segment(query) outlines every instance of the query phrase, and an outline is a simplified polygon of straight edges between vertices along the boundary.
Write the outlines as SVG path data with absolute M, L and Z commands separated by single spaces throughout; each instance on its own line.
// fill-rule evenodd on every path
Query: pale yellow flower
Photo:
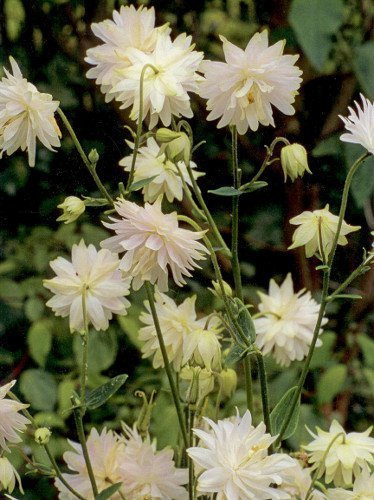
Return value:
M 7 458 L 3 457 L 0 457 L 0 491 L 7 491 L 12 494 L 16 484 L 16 480 L 18 482 L 18 486 L 22 494 L 24 493 L 22 486 L 21 479 L 17 471 Z
M 299 144 L 296 143 L 284 146 L 281 150 L 281 164 L 284 174 L 284 180 L 286 181 L 288 175 L 293 183 L 297 177 L 302 177 L 305 172 L 312 173 L 309 168 L 308 164 L 307 153 L 304 147 Z
M 370 472 L 368 469 L 364 469 L 357 475 L 353 485 L 352 490 L 349 490 L 341 488 L 336 488 L 328 489 L 327 494 L 327 500 L 374 500 L 374 472 Z
M 22 440 L 18 433 L 24 432 L 30 421 L 19 412 L 29 406 L 28 404 L 24 404 L 14 400 L 6 398 L 7 394 L 17 382 L 14 380 L 0 387 L 0 447 L 7 451 L 10 451 L 7 445 L 7 441 L 13 444 L 21 442 Z
M 79 218 L 81 214 L 85 212 L 85 204 L 83 200 L 77 197 L 73 196 L 69 196 L 60 204 L 56 206 L 63 210 L 63 214 L 58 217 L 57 220 L 68 224 L 74 221 Z

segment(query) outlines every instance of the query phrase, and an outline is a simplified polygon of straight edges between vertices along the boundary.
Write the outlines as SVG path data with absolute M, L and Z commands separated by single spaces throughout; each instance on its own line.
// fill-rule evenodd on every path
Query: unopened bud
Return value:
M 182 380 L 185 380 L 190 383 L 186 392 L 186 401 L 190 404 L 196 404 L 202 399 L 206 397 L 214 388 L 214 376 L 212 372 L 204 368 L 188 366 L 190 365 L 186 365 L 180 372 L 180 376 Z
M 284 174 L 285 182 L 288 175 L 292 182 L 298 177 L 302 177 L 305 172 L 312 173 L 309 168 L 308 164 L 307 153 L 305 149 L 302 145 L 295 143 L 283 147 L 281 151 L 281 164 Z
M 187 166 L 190 161 L 191 148 L 191 144 L 190 140 L 188 136 L 185 132 L 177 132 L 164 128 L 160 128 L 156 133 L 156 140 L 162 144 L 161 150 L 166 153 L 167 157 L 174 162 L 183 161 Z
M 208 289 L 217 297 L 222 299 L 222 289 L 220 283 L 217 281 L 212 281 L 213 289 L 211 288 Z M 228 297 L 232 297 L 233 293 L 232 289 L 228 283 L 222 280 L 223 288 L 226 296 Z
M 96 149 L 94 148 L 93 150 L 92 148 L 88 155 L 88 158 L 91 163 L 95 165 L 98 163 L 99 159 L 99 155 Z
M 49 444 L 48 443 L 50 438 L 52 434 L 50 430 L 45 427 L 41 427 L 43 428 L 39 428 L 35 431 L 34 436 L 35 442 L 41 445 Z
M 180 135 L 180 133 L 166 128 L 161 128 L 156 131 L 156 138 L 157 142 L 162 143 L 168 143 L 173 140 L 178 138 Z
M 85 202 L 81 199 L 74 196 L 70 196 L 65 199 L 63 203 L 59 204 L 57 207 L 63 210 L 63 214 L 57 218 L 57 221 L 63 221 L 66 225 L 78 219 L 81 214 L 85 212 Z
M 235 392 L 237 384 L 237 376 L 236 371 L 230 368 L 221 371 L 219 375 L 219 380 L 221 389 L 222 397 L 227 398 L 231 397 L 234 392 Z

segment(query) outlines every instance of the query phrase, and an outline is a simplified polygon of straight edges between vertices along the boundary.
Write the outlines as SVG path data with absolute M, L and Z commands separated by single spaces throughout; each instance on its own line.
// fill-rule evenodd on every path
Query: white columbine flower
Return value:
M 125 447 L 123 443 L 116 434 L 111 431 L 104 428 L 100 434 L 93 427 L 87 439 L 87 447 L 91 462 L 94 475 L 99 493 L 113 484 L 123 481 L 123 479 L 120 467 L 125 457 L 124 453 Z M 68 451 L 63 454 L 64 461 L 72 472 L 62 474 L 65 480 L 79 493 L 87 500 L 94 500 L 92 488 L 83 454 L 81 445 L 69 440 L 70 445 L 74 451 Z M 59 491 L 59 498 L 62 500 L 75 500 L 76 498 L 56 477 L 55 484 Z M 110 498 L 114 500 L 120 500 L 121 496 L 117 493 Z M 120 492 L 124 491 L 121 486 Z
M 139 114 L 139 98 L 141 74 L 145 65 L 150 64 L 154 68 L 148 67 L 145 74 L 143 88 L 143 119 L 149 114 L 150 118 L 149 128 L 153 128 L 159 120 L 167 127 L 171 124 L 172 116 L 192 118 L 193 114 L 190 103 L 189 92 L 197 92 L 199 82 L 203 79 L 197 72 L 203 57 L 203 53 L 194 51 L 194 45 L 191 45 L 191 37 L 181 33 L 173 42 L 168 33 L 164 32 L 158 35 L 154 51 L 149 54 L 137 49 L 129 49 L 127 55 L 131 65 L 126 68 L 119 70 L 120 80 L 110 91 L 116 95 L 116 99 L 122 103 L 121 108 L 125 109 L 132 106 L 132 110 L 130 116 L 132 120 L 137 121 Z
M 321 246 L 327 258 L 331 250 L 334 238 L 337 231 L 338 223 L 338 216 L 333 215 L 329 210 L 329 205 L 327 204 L 324 209 L 314 210 L 313 212 L 309 211 L 305 211 L 299 215 L 289 220 L 291 224 L 300 226 L 295 231 L 292 238 L 293 242 L 289 249 L 293 249 L 305 245 L 305 249 L 306 257 L 311 257 L 317 252 L 321 253 Z M 348 242 L 346 235 L 352 232 L 359 230 L 361 226 L 352 226 L 343 221 L 338 241 L 338 245 L 345 246 Z M 320 242 L 319 233 L 323 242 Z
M 303 468 L 298 460 L 294 460 L 294 467 L 290 468 L 285 475 L 285 479 L 280 488 L 286 492 L 290 495 L 289 499 L 295 499 L 306 500 L 308 492 L 312 482 L 311 472 L 311 468 Z M 322 500 L 326 498 L 318 489 L 313 489 L 309 498 L 309 500 Z
M 154 49 L 159 29 L 155 28 L 155 13 L 154 8 L 147 9 L 141 6 L 137 9 L 132 5 L 129 6 L 121 6 L 119 11 L 113 10 L 113 21 L 108 19 L 98 23 L 93 23 L 91 27 L 94 34 L 105 43 L 89 49 L 88 49 L 85 61 L 94 66 L 86 73 L 88 78 L 95 79 L 97 84 L 101 86 L 101 90 L 104 94 L 107 102 L 111 100 L 115 95 L 109 93 L 113 86 L 120 81 L 118 70 L 127 67 L 131 64 L 127 54 L 130 47 L 148 53 Z
M 372 102 L 361 94 L 362 107 L 360 107 L 359 103 L 355 101 L 357 111 L 349 107 L 350 114 L 347 118 L 340 116 L 344 123 L 346 131 L 340 138 L 343 141 L 362 145 L 369 153 L 374 154 L 374 103 Z
M 7 445 L 7 441 L 11 443 L 18 443 L 22 441 L 18 433 L 24 431 L 29 423 L 31 422 L 25 417 L 18 412 L 28 407 L 30 405 L 20 403 L 11 399 L 6 398 L 7 394 L 15 384 L 16 380 L 14 380 L 0 387 L 0 447 L 7 451 L 10 451 Z
M 136 429 L 132 429 L 125 425 L 123 426 L 124 434 L 125 452 L 121 462 L 121 469 L 124 495 L 127 500 L 153 499 L 162 500 L 187 500 L 188 497 L 186 489 L 182 486 L 188 482 L 188 473 L 187 469 L 176 468 L 173 459 L 173 450 L 169 448 L 157 451 L 155 441 L 151 442 L 148 436 L 143 440 Z
M 71 262 L 60 256 L 49 263 L 56 275 L 53 279 L 44 280 L 44 286 L 55 294 L 46 304 L 54 311 L 57 316 L 69 317 L 71 331 L 84 332 L 83 301 L 85 305 L 88 323 L 91 322 L 96 330 L 107 330 L 112 314 L 125 315 L 130 304 L 125 297 L 129 294 L 131 278 L 124 278 L 119 268 L 120 262 L 117 255 L 105 249 L 98 250 L 92 245 L 86 246 L 83 240 L 77 245 L 73 245 Z
M 259 291 L 260 300 L 259 309 L 261 317 L 254 319 L 256 334 L 256 343 L 265 355 L 271 353 L 279 364 L 283 366 L 289 366 L 292 360 L 301 360 L 307 355 L 313 336 L 313 332 L 317 321 L 319 306 L 311 296 L 310 292 L 305 292 L 305 288 L 295 294 L 291 274 L 289 274 L 280 286 L 272 279 L 270 282 L 268 295 Z M 326 324 L 328 320 L 324 317 L 322 325 Z M 316 345 L 320 346 L 322 341 L 318 340 Z
M 0 158 L 5 151 L 9 156 L 19 148 L 23 151 L 28 150 L 28 162 L 31 167 L 35 166 L 36 144 L 36 138 L 47 148 L 53 152 L 55 147 L 59 147 L 61 133 L 54 117 L 55 112 L 59 105 L 59 101 L 53 101 L 52 95 L 39 92 L 36 87 L 24 78 L 16 61 L 10 56 L 10 62 L 13 74 L 4 68 L 5 74 L 0 83 Z
M 249 41 L 245 50 L 240 49 L 221 36 L 226 63 L 220 62 L 204 61 L 201 66 L 206 81 L 201 83 L 199 93 L 202 97 L 208 99 L 207 108 L 210 112 L 208 120 L 220 119 L 218 123 L 219 128 L 229 125 L 236 125 L 239 134 L 245 134 L 249 128 L 255 132 L 260 124 L 265 125 L 274 125 L 272 105 L 288 116 L 295 113 L 293 105 L 301 82 L 301 71 L 295 64 L 299 55 L 283 55 L 285 41 L 280 41 L 269 47 L 267 30 L 255 34 Z
M 153 284 L 157 284 L 159 290 L 163 292 L 168 290 L 168 277 L 170 272 L 175 283 L 179 286 L 183 286 L 186 282 L 184 276 L 191 276 L 190 271 L 199 267 L 196 261 L 205 259 L 204 254 L 208 251 L 198 240 L 204 236 L 204 231 L 196 232 L 179 227 L 177 213 L 164 214 L 161 209 L 161 201 L 160 197 L 153 205 L 146 203 L 143 208 L 132 202 L 119 198 L 115 203 L 115 209 L 121 219 L 109 217 L 112 223 L 103 223 L 106 227 L 115 231 L 117 235 L 101 242 L 101 246 L 115 252 L 126 252 L 121 263 L 121 268 L 133 277 L 132 283 L 134 290 L 140 289 L 144 281 L 149 281 Z
M 309 462 L 313 464 L 312 469 L 316 469 L 320 467 L 319 478 L 325 473 L 325 481 L 328 485 L 332 480 L 336 486 L 344 486 L 352 483 L 352 475 L 357 477 L 362 469 L 368 468 L 369 464 L 374 464 L 374 438 L 370 437 L 372 427 L 361 433 L 356 432 L 346 433 L 340 424 L 335 419 L 331 424 L 330 428 L 328 432 L 324 431 L 317 427 L 317 435 L 309 431 L 314 438 L 308 445 L 302 446 L 309 454 Z M 328 447 L 339 433 L 341 435 L 336 438 L 331 446 L 323 463 L 321 462 Z
M 328 500 L 374 500 L 374 472 L 370 473 L 369 469 L 364 469 L 357 475 L 353 485 L 352 491 L 347 490 L 342 488 L 332 488 L 327 491 L 327 496 Z
M 152 181 L 143 188 L 144 201 L 152 203 L 161 195 L 165 194 L 170 203 L 175 199 L 181 201 L 183 197 L 183 186 L 181 177 L 179 175 L 178 168 L 179 168 L 185 182 L 191 186 L 191 181 L 185 164 L 182 160 L 177 163 L 178 167 L 173 162 L 168 159 L 165 153 L 161 152 L 160 147 L 153 137 L 147 139 L 146 145 L 140 148 L 135 162 L 134 183 L 154 176 Z M 123 158 L 119 163 L 121 166 L 125 167 L 124 171 L 131 172 L 132 154 Z M 195 179 L 204 174 L 195 170 L 193 172 Z M 191 169 L 196 169 L 196 163 L 190 162 Z
M 22 494 L 24 494 L 21 482 L 21 478 L 16 470 L 7 458 L 3 457 L 0 457 L 0 492 L 6 490 L 10 493 L 12 493 L 16 485 L 16 481 L 18 482 L 18 486 Z
M 198 477 L 198 493 L 209 494 L 217 493 L 217 500 L 245 500 L 286 499 L 290 496 L 280 489 L 276 489 L 273 485 L 281 485 L 285 474 L 294 464 L 294 460 L 287 455 L 276 453 L 268 456 L 268 447 L 277 439 L 266 433 L 265 425 L 262 421 L 256 428 L 252 426 L 251 413 L 247 410 L 243 417 L 221 420 L 216 423 L 209 419 L 204 418 L 211 428 L 209 432 L 194 428 L 194 433 L 200 440 L 200 446 L 189 448 L 187 452 L 198 468 L 203 471 Z

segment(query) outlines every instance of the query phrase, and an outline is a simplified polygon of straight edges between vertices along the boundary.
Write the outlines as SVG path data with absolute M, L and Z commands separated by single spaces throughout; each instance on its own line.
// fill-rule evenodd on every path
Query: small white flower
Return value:
M 308 492 L 312 482 L 311 472 L 311 468 L 303 468 L 299 461 L 295 460 L 294 467 L 290 468 L 285 475 L 285 479 L 280 488 L 286 492 L 290 495 L 289 499 L 295 499 L 306 500 Z M 325 499 L 325 495 L 317 489 L 313 489 L 309 498 L 309 500 L 321 500 Z
M 261 317 L 254 319 L 256 334 L 256 343 L 265 355 L 271 353 L 279 364 L 283 366 L 289 366 L 292 360 L 301 360 L 307 355 L 313 336 L 313 332 L 316 324 L 319 311 L 319 305 L 311 296 L 310 292 L 305 292 L 305 288 L 295 294 L 291 274 L 288 274 L 285 280 L 279 287 L 273 279 L 270 282 L 268 295 L 259 291 L 260 300 L 259 309 Z M 322 325 L 326 324 L 328 320 L 324 317 Z M 319 338 L 316 345 L 321 345 Z
M 0 388 L 0 447 L 7 451 L 10 451 L 7 445 L 7 441 L 11 443 L 18 443 L 22 441 L 18 433 L 24 431 L 30 422 L 27 418 L 20 414 L 19 411 L 28 407 L 30 405 L 20 403 L 11 399 L 6 398 L 7 394 L 15 384 L 15 379 Z
M 85 212 L 85 204 L 83 200 L 77 197 L 73 196 L 69 196 L 60 204 L 56 206 L 63 210 L 63 214 L 57 218 L 57 221 L 63 221 L 66 225 L 74 221 L 79 218 L 81 214 Z
M 105 249 L 98 250 L 92 245 L 86 246 L 83 240 L 77 245 L 73 245 L 71 262 L 61 257 L 50 262 L 51 267 L 57 276 L 48 280 L 44 280 L 44 286 L 55 294 L 46 304 L 54 311 L 57 316 L 69 317 L 71 331 L 83 332 L 84 328 L 83 302 L 85 301 L 85 306 L 87 314 L 87 321 L 92 323 L 96 330 L 107 330 L 112 314 L 125 315 L 130 304 L 125 297 L 129 294 L 131 277 L 124 278 L 119 268 L 120 262 L 117 255 Z
M 125 457 L 125 448 L 124 444 L 117 435 L 110 430 L 103 429 L 100 435 L 95 428 L 92 428 L 87 439 L 87 447 L 96 483 L 99 493 L 113 484 L 123 481 L 121 466 Z M 69 440 L 70 445 L 74 451 L 68 451 L 64 453 L 63 458 L 68 467 L 73 473 L 66 473 L 62 474 L 65 480 L 79 493 L 87 500 L 94 500 L 92 488 L 83 454 L 81 445 Z M 76 500 L 76 498 L 56 477 L 55 485 L 59 491 L 59 496 L 60 500 Z M 116 500 L 120 500 L 121 496 L 117 493 L 110 498 Z M 121 486 L 120 492 L 124 491 Z
M 367 469 L 370 464 L 374 464 L 374 438 L 370 437 L 372 427 L 361 433 L 356 432 L 346 433 L 340 424 L 335 419 L 331 424 L 330 428 L 328 432 L 324 431 L 317 427 L 317 435 L 309 431 L 314 438 L 309 444 L 302 447 L 310 453 L 309 462 L 313 464 L 312 471 L 321 466 L 318 477 L 320 477 L 325 473 L 325 481 L 328 485 L 332 480 L 336 486 L 344 486 L 352 483 L 352 476 L 357 477 L 362 469 Z M 335 439 L 325 458 L 324 463 L 321 462 L 328 447 L 339 433 L 341 435 Z
M 268 447 L 277 439 L 266 433 L 265 425 L 262 421 L 257 427 L 253 427 L 250 411 L 246 411 L 243 417 L 221 420 L 216 423 L 209 419 L 204 418 L 211 428 L 210 433 L 194 428 L 194 433 L 200 440 L 200 446 L 190 448 L 186 451 L 198 467 L 203 471 L 198 477 L 198 493 L 209 494 L 217 493 L 217 500 L 245 500 L 286 499 L 290 496 L 285 492 L 272 486 L 282 484 L 283 478 L 290 468 L 294 466 L 294 460 L 287 455 L 276 453 L 268 456 Z
M 306 257 L 311 257 L 317 252 L 321 253 L 321 245 L 326 257 L 331 251 L 333 242 L 338 226 L 338 216 L 332 214 L 329 210 L 329 205 L 327 204 L 324 209 L 309 211 L 305 211 L 299 215 L 289 220 L 291 224 L 300 226 L 295 231 L 292 238 L 293 242 L 287 249 L 293 249 L 305 245 L 305 249 Z M 352 226 L 343 221 L 338 241 L 338 245 L 345 246 L 348 242 L 346 235 L 352 232 L 359 230 L 361 226 Z M 322 241 L 320 242 L 320 232 Z
M 204 61 L 201 66 L 206 81 L 201 83 L 199 93 L 202 97 L 208 99 L 207 108 L 210 112 L 208 120 L 220 119 L 218 123 L 218 129 L 227 125 L 236 125 L 239 134 L 245 134 L 249 128 L 255 132 L 260 124 L 265 125 L 274 125 L 272 105 L 286 115 L 293 115 L 295 111 L 293 106 L 301 81 L 301 71 L 295 64 L 299 55 L 283 55 L 285 41 L 280 41 L 270 47 L 268 43 L 268 34 L 266 30 L 260 33 L 256 33 L 249 41 L 245 50 L 240 49 L 221 36 L 226 63 L 220 62 Z
M 172 116 L 192 118 L 193 114 L 190 103 L 189 92 L 197 92 L 199 82 L 203 79 L 197 72 L 203 57 L 203 53 L 194 51 L 190 36 L 181 33 L 173 42 L 168 33 L 160 33 L 157 38 L 155 48 L 152 53 L 146 53 L 137 49 L 129 49 L 127 55 L 131 64 L 126 68 L 119 70 L 120 80 L 110 91 L 116 95 L 116 99 L 122 103 L 121 110 L 132 106 L 130 118 L 136 122 L 139 115 L 139 98 L 141 74 L 145 65 L 151 64 L 154 69 L 148 67 L 145 74 L 143 89 L 143 119 L 149 114 L 150 118 L 149 129 L 153 128 L 159 120 L 167 127 L 171 124 Z
M 374 103 L 372 102 L 361 94 L 362 107 L 360 107 L 359 103 L 355 101 L 357 111 L 349 107 L 350 114 L 347 118 L 340 116 L 344 123 L 347 133 L 345 133 L 339 138 L 343 141 L 362 145 L 369 153 L 374 154 Z
M 109 217 L 112 223 L 104 223 L 105 227 L 112 229 L 116 232 L 116 236 L 107 239 L 101 242 L 101 246 L 115 252 L 126 252 L 122 260 L 121 268 L 133 277 L 132 283 L 134 290 L 138 290 L 142 285 L 144 281 L 149 281 L 153 284 L 157 284 L 159 290 L 163 292 L 168 290 L 168 277 L 170 272 L 175 283 L 179 286 L 186 284 L 185 276 L 191 277 L 191 271 L 195 268 L 200 268 L 196 262 L 205 259 L 206 247 L 198 241 L 206 233 L 202 231 L 196 232 L 179 227 L 177 213 L 164 214 L 161 209 L 161 201 L 160 197 L 153 205 L 146 203 L 143 208 L 132 202 L 119 198 L 115 203 L 115 208 L 121 219 Z
M 179 168 L 185 182 L 191 186 L 191 181 L 185 164 L 182 160 L 177 163 L 178 167 L 168 159 L 165 153 L 160 151 L 160 147 L 153 137 L 147 139 L 146 145 L 140 148 L 135 162 L 134 183 L 151 177 L 155 177 L 151 182 L 144 187 L 142 191 L 145 201 L 152 203 L 161 195 L 165 194 L 170 203 L 175 199 L 181 201 L 183 197 L 183 186 L 181 177 L 179 175 L 178 168 Z M 119 164 L 124 167 L 124 171 L 131 172 L 132 154 L 122 159 Z M 193 173 L 196 179 L 204 174 L 195 170 Z M 191 169 L 196 169 L 196 163 L 190 162 Z
M 188 473 L 187 469 L 176 468 L 173 459 L 173 450 L 166 448 L 157 452 L 155 441 L 151 442 L 148 436 L 143 440 L 136 429 L 132 429 L 125 425 L 123 428 L 125 436 L 124 438 L 125 448 L 124 458 L 121 461 L 121 469 L 124 494 L 127 500 L 153 499 L 156 500 L 187 500 L 188 497 L 186 489 L 182 487 L 188 482 Z
M 55 119 L 54 114 L 59 105 L 59 101 L 53 101 L 52 95 L 39 92 L 36 87 L 24 78 L 16 61 L 10 56 L 10 62 L 13 74 L 4 69 L 6 76 L 1 79 L 0 86 L 0 158 L 5 151 L 9 156 L 19 148 L 23 151 L 28 150 L 28 162 L 31 167 L 35 166 L 36 144 L 36 138 L 49 150 L 54 151 L 53 147 L 59 147 L 61 134 Z
M 16 484 L 17 479 L 19 489 L 23 495 L 24 492 L 22 486 L 21 479 L 17 471 L 13 466 L 8 459 L 4 457 L 0 457 L 0 491 L 4 491 L 6 490 L 10 493 L 12 493 L 14 489 Z
M 370 473 L 369 469 L 363 469 L 356 477 L 354 482 L 352 491 L 347 490 L 342 488 L 333 488 L 328 490 L 327 495 L 328 500 L 374 500 L 374 472 Z
M 105 94 L 105 98 L 107 102 L 113 99 L 114 95 L 109 93 L 113 86 L 120 81 L 120 77 L 118 73 L 118 69 L 125 68 L 131 64 L 127 56 L 129 48 L 135 48 L 141 51 L 150 52 L 154 49 L 157 37 L 158 31 L 155 27 L 155 13 L 154 8 L 147 9 L 141 6 L 137 9 L 132 5 L 128 6 L 121 6 L 119 11 L 113 10 L 113 21 L 108 19 L 98 23 L 93 23 L 91 27 L 94 34 L 105 43 L 89 49 L 88 49 L 85 61 L 89 64 L 96 66 L 88 70 L 86 77 L 95 79 L 97 84 L 101 86 L 101 91 Z

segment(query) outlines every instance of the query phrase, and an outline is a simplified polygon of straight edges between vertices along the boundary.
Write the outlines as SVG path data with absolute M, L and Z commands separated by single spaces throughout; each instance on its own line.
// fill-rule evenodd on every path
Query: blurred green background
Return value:
M 296 115 L 287 117 L 275 112 L 276 129 L 269 127 L 240 137 L 240 159 L 244 181 L 256 171 L 264 156 L 264 146 L 279 134 L 306 146 L 313 175 L 285 185 L 279 163 L 272 164 L 265 174 L 267 189 L 241 198 L 240 254 L 247 302 L 257 304 L 256 289 L 267 287 L 270 277 L 281 279 L 291 270 L 297 290 L 305 286 L 318 297 L 320 279 L 314 259 L 306 260 L 302 251 L 287 252 L 293 230 L 287 220 L 304 210 L 320 208 L 329 202 L 332 212 L 337 213 L 347 168 L 360 153 L 360 148 L 339 142 L 343 122 L 338 118 L 361 92 L 374 99 L 374 3 L 370 0 L 277 0 L 269 1 L 209 0 L 138 2 L 156 8 L 157 24 L 169 22 L 175 34 L 185 31 L 192 34 L 198 50 L 203 50 L 207 58 L 222 59 L 219 33 L 243 48 L 254 31 L 268 28 L 271 42 L 286 38 L 286 52 L 299 53 L 304 82 L 296 102 Z M 96 195 L 96 189 L 62 125 L 63 145 L 56 155 L 39 146 L 35 169 L 30 169 L 23 153 L 0 159 L 0 383 L 18 377 L 17 391 L 21 398 L 28 401 L 39 423 L 54 428 L 52 447 L 58 458 L 66 447 L 66 435 L 75 438 L 69 408 L 69 396 L 77 384 L 80 338 L 70 336 L 66 320 L 56 319 L 44 305 L 49 296 L 41 280 L 50 274 L 48 262 L 58 255 L 68 254 L 72 244 L 82 238 L 97 245 L 105 235 L 98 208 L 89 208 L 77 223 L 65 226 L 55 222 L 59 212 L 55 207 L 68 195 Z M 106 104 L 94 82 L 84 77 L 88 68 L 84 60 L 86 49 L 99 43 L 90 31 L 90 24 L 111 17 L 112 10 L 127 2 L 111 0 L 2 0 L 0 7 L 0 64 L 8 66 L 9 54 L 16 58 L 25 76 L 41 90 L 52 93 L 70 119 L 86 151 L 94 147 L 101 153 L 97 172 L 115 194 L 118 182 L 126 179 L 117 162 L 127 153 L 125 125 L 133 125 L 116 103 Z M 339 301 L 327 310 L 330 320 L 323 335 L 323 347 L 316 350 L 303 398 L 299 428 L 288 444 L 294 449 L 308 439 L 304 426 L 327 425 L 328 420 L 337 416 L 347 429 L 363 430 L 372 422 L 374 383 L 374 269 L 353 284 L 354 292 L 362 291 L 362 301 Z M 108 332 L 92 334 L 90 384 L 92 388 L 118 373 L 130 374 L 126 386 L 104 406 L 89 413 L 92 424 L 118 428 L 121 418 L 131 425 L 142 403 L 134 391 L 158 392 L 152 427 L 161 447 L 173 440 L 174 417 L 162 373 L 155 373 L 138 353 L 137 318 L 144 298 L 141 292 L 133 295 L 133 305 L 128 316 L 114 323 Z M 333 287 L 346 277 L 362 259 L 362 247 L 371 247 L 373 226 L 374 161 L 370 158 L 360 170 L 353 184 L 346 220 L 363 228 L 351 236 L 349 249 L 339 249 L 333 279 Z M 201 179 L 202 192 L 230 184 L 230 134 L 205 121 L 206 113 L 203 100 L 193 95 L 194 119 L 190 120 L 196 139 L 208 142 L 196 152 L 195 162 L 207 175 Z M 207 288 L 212 275 L 207 265 L 184 289 L 170 292 L 178 301 L 191 292 L 198 293 L 198 310 L 205 311 L 215 304 Z M 268 360 L 272 404 L 276 403 L 294 381 L 300 369 L 298 362 L 282 372 Z M 230 198 L 206 197 L 225 237 L 230 238 Z M 49 479 L 25 477 L 26 499 L 54 498 Z M 222 410 L 222 415 L 232 413 L 234 406 L 244 407 L 244 394 L 242 389 Z M 39 461 L 46 462 L 44 452 L 34 445 L 30 436 L 28 445 Z M 229 280 L 230 263 L 220 258 L 225 278 Z M 173 207 L 189 213 L 188 204 Z M 20 465 L 23 460 L 14 453 L 13 457 Z

